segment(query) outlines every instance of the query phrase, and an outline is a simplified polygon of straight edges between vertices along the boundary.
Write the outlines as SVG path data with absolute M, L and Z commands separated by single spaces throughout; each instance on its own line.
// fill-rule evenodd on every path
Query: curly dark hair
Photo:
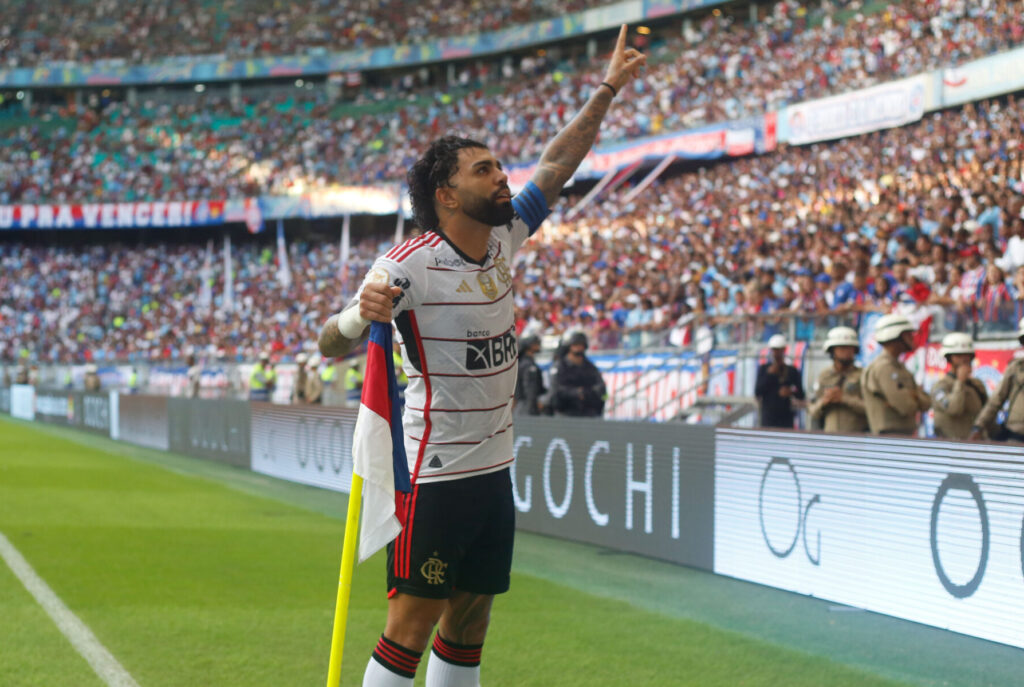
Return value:
M 410 169 L 407 175 L 407 180 L 415 223 L 424 231 L 439 228 L 439 219 L 434 205 L 435 189 L 448 185 L 451 178 L 458 170 L 458 154 L 461 149 L 470 147 L 487 148 L 484 144 L 471 139 L 454 136 L 445 136 L 432 142 L 427 150 Z

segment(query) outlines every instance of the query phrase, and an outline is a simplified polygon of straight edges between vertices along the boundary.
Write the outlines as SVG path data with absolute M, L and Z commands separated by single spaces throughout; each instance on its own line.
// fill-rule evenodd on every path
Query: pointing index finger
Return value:
M 627 25 L 622 23 L 616 46 L 616 52 L 620 54 L 625 50 L 626 41 L 627 35 Z

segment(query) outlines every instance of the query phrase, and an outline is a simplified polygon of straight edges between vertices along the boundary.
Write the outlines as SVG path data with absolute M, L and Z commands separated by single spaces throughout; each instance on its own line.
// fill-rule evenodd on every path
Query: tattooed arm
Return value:
M 342 335 L 338 327 L 338 319 L 341 315 L 337 314 L 328 318 L 321 330 L 318 341 L 318 347 L 321 354 L 326 358 L 344 357 L 359 343 L 360 339 L 350 339 Z
M 394 299 L 402 292 L 399 287 L 389 287 L 387 282 L 371 281 L 364 284 L 360 294 L 358 304 L 354 303 L 338 314 L 329 317 L 322 328 L 318 340 L 319 350 L 324 357 L 342 357 L 359 344 L 366 337 L 369 321 L 391 322 Z
M 599 86 L 576 116 L 546 147 L 532 180 L 544 195 L 549 207 L 556 202 L 563 186 L 571 177 L 594 143 L 601 123 L 616 92 L 621 90 L 646 62 L 646 56 L 633 49 L 626 49 L 627 26 L 622 25 L 613 55 L 605 74 L 605 85 Z

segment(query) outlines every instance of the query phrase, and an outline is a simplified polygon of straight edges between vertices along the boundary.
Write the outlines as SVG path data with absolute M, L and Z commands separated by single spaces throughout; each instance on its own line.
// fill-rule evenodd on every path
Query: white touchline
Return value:
M 60 599 L 4 535 L 0 532 L 0 556 L 15 575 L 56 624 L 58 628 L 89 664 L 100 678 L 111 687 L 139 687 L 138 684 L 118 661 L 99 641 L 93 633 Z

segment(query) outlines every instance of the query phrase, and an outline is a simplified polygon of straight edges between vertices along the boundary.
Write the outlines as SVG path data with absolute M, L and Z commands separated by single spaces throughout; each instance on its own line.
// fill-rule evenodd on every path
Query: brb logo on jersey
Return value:
M 510 363 L 517 357 L 517 342 L 514 332 L 510 332 L 487 339 L 471 340 L 467 342 L 466 368 L 470 370 L 481 370 L 505 365 Z

